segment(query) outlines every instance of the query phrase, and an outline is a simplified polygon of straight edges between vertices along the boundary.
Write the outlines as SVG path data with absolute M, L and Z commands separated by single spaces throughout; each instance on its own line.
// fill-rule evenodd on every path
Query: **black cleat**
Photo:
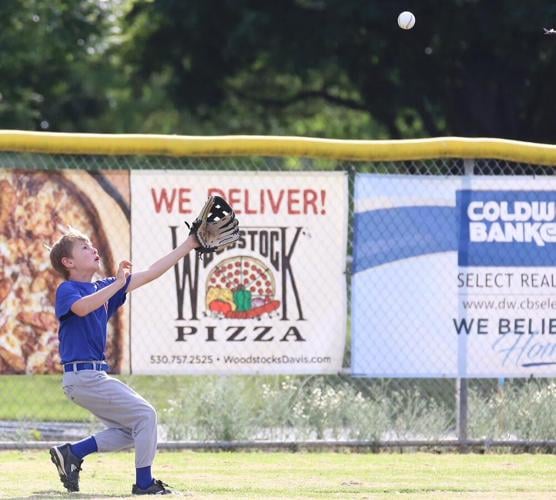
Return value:
M 51 448 L 50 450 L 51 461 L 56 465 L 61 481 L 66 489 L 70 492 L 79 492 L 79 473 L 81 470 L 81 465 L 83 462 L 71 452 L 70 444 L 68 443 L 61 446 Z
M 169 489 L 167 484 L 155 479 L 152 484 L 148 488 L 144 489 L 139 488 L 136 484 L 133 485 L 132 490 L 132 495 L 164 495 L 173 494 L 173 492 Z

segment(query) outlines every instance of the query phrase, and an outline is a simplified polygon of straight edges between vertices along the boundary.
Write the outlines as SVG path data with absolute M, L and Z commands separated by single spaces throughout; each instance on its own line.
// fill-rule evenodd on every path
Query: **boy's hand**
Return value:
M 119 263 L 118 269 L 116 275 L 116 282 L 118 282 L 121 286 L 122 288 L 125 284 L 127 279 L 130 274 L 131 269 L 132 265 L 130 261 L 124 260 Z
M 192 248 L 195 249 L 201 246 L 198 240 L 194 234 L 190 234 L 192 235 L 189 235 L 187 239 L 188 239 L 190 243 Z

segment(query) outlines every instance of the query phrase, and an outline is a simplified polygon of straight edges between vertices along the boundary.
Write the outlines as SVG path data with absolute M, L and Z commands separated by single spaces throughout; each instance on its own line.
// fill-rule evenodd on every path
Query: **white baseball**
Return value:
M 412 28 L 415 24 L 416 19 L 413 13 L 408 11 L 404 11 L 399 14 L 398 19 L 398 25 L 403 29 L 408 30 Z

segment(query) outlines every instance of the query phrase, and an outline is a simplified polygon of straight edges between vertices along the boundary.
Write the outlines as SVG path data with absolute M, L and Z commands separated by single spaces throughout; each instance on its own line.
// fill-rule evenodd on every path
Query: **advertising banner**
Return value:
M 51 267 L 48 246 L 54 244 L 70 226 L 79 230 L 89 237 L 102 258 L 99 278 L 113 274 L 118 261 L 129 258 L 130 241 L 129 206 L 129 174 L 125 171 L 96 171 L 94 175 L 86 171 L 72 170 L 51 171 L 0 169 L 0 374 L 27 373 L 60 373 L 62 369 L 58 349 L 58 322 L 54 312 L 56 288 L 64 279 Z M 128 371 L 128 308 L 121 308 L 109 321 L 106 355 L 113 372 L 118 373 Z
M 556 192 L 556 181 L 549 177 L 434 177 L 357 175 L 355 189 L 354 268 L 352 303 L 352 369 L 354 374 L 381 377 L 519 377 L 556 375 Z
M 162 277 L 133 292 L 131 324 L 131 368 L 133 373 L 244 374 L 271 373 L 332 373 L 341 370 L 346 330 L 346 296 L 345 261 L 347 238 L 347 176 L 341 172 L 287 172 L 189 171 L 133 171 L 131 175 L 132 223 L 132 257 L 134 271 L 143 270 L 184 241 L 189 233 L 184 221 L 192 222 L 209 195 L 220 195 L 227 199 L 236 212 L 240 225 L 240 240 L 233 245 L 201 259 L 193 251 Z

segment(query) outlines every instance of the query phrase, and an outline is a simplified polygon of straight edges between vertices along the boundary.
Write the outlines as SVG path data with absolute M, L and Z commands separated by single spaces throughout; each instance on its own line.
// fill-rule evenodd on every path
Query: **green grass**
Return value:
M 61 375 L 43 375 L 39 376 L 25 375 L 5 375 L 0 378 L 0 420 L 74 421 L 90 421 L 90 415 L 87 411 L 68 401 L 63 392 L 61 385 Z M 130 385 L 154 405 L 159 411 L 168 406 L 168 400 L 171 394 L 175 394 L 178 387 L 183 387 L 188 379 L 184 377 L 128 376 L 117 377 Z
M 62 375 L 2 375 L 0 379 L 0 420 L 72 421 L 90 421 L 89 413 L 66 399 L 61 386 Z M 188 397 L 194 388 L 212 388 L 223 378 L 218 376 L 158 376 L 137 375 L 116 377 L 132 387 L 147 400 L 160 412 L 169 407 L 169 401 L 181 397 Z M 364 391 L 377 385 L 383 385 L 381 381 L 366 379 L 350 379 L 331 376 L 312 377 L 308 376 L 229 376 L 229 383 L 234 386 L 240 383 L 245 396 L 251 395 L 254 402 L 260 402 L 261 388 L 263 384 L 276 388 L 280 387 L 281 382 L 287 378 L 290 382 L 310 388 L 306 382 L 318 380 L 337 387 L 355 382 L 355 386 Z M 400 383 L 399 387 L 420 388 L 426 394 L 436 394 L 444 400 L 451 400 L 453 391 L 450 381 L 444 380 L 415 380 L 410 384 Z M 397 386 L 393 385 L 392 390 Z
M 228 452 L 210 453 L 185 451 L 181 452 L 159 452 L 153 468 L 155 475 L 173 486 L 184 495 L 193 498 L 357 498 L 458 499 L 541 499 L 556 498 L 555 455 L 522 455 L 386 454 L 301 453 Z M 50 498 L 67 497 L 46 450 L 38 451 L 0 451 L 0 468 L 2 475 L 0 498 Z M 81 477 L 81 492 L 75 497 L 90 498 L 104 498 L 125 497 L 129 494 L 134 477 L 134 455 L 130 452 L 91 455 L 86 459 Z
M 67 421 L 91 421 L 90 413 L 71 402 L 64 395 L 61 384 L 62 375 L 2 375 L 0 379 L 0 420 Z M 187 394 L 189 389 L 195 386 L 202 386 L 214 384 L 220 377 L 216 376 L 123 376 L 115 376 L 129 385 L 152 404 L 159 412 L 167 408 L 170 400 L 181 394 Z M 275 383 L 280 377 L 259 377 L 243 377 L 247 392 L 255 393 L 257 387 L 266 380 Z

